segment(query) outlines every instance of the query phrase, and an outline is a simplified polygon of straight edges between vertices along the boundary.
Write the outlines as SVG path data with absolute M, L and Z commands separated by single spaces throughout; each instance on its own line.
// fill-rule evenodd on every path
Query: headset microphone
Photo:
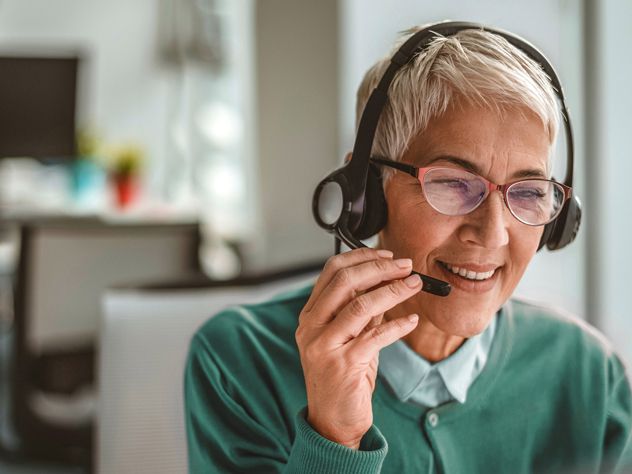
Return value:
M 407 64 L 427 47 L 436 37 L 453 35 L 465 29 L 474 29 L 486 31 L 501 36 L 541 66 L 549 78 L 560 105 L 566 139 L 567 164 L 564 184 L 572 188 L 573 180 L 574 150 L 571 124 L 561 84 L 553 67 L 543 54 L 525 40 L 508 32 L 473 23 L 461 22 L 441 22 L 419 30 L 408 38 L 391 58 L 390 63 L 368 99 L 359 123 L 351 159 L 342 167 L 334 171 L 317 185 L 312 202 L 313 215 L 319 226 L 336 236 L 337 252 L 341 241 L 352 249 L 367 247 L 360 241 L 376 234 L 387 224 L 387 208 L 383 190 L 381 170 L 371 162 L 372 145 L 381 113 L 387 101 L 387 93 L 397 71 Z M 581 220 L 581 203 L 574 193 L 566 202 L 559 216 L 545 226 L 538 250 L 546 246 L 550 250 L 562 249 L 576 238 Z M 421 290 L 439 296 L 447 296 L 451 289 L 449 283 L 412 271 L 420 276 L 424 284 Z

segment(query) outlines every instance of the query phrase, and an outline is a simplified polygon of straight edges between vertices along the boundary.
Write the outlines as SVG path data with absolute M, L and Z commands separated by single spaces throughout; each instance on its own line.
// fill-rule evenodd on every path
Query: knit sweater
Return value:
M 632 469 L 632 392 L 623 365 L 606 340 L 596 330 L 578 320 L 532 304 L 511 300 L 502 307 L 487 364 L 470 388 L 466 403 L 452 401 L 429 410 L 398 400 L 379 376 L 373 399 L 373 425 L 363 438 L 359 451 L 329 441 L 310 427 L 305 418 L 306 395 L 303 375 L 295 339 L 298 316 L 311 291 L 310 286 L 261 304 L 227 309 L 204 324 L 192 338 L 185 376 L 185 405 L 190 473 L 398 473 L 593 473 Z

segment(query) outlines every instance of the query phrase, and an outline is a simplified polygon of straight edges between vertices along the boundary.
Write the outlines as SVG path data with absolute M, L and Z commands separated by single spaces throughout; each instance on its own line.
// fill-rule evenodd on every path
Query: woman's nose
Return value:
M 490 249 L 496 249 L 507 245 L 509 241 L 509 234 L 508 230 L 509 220 L 514 218 L 507 208 L 500 191 L 492 191 L 481 205 L 474 211 L 468 215 L 461 230 L 461 239 L 468 242 Z

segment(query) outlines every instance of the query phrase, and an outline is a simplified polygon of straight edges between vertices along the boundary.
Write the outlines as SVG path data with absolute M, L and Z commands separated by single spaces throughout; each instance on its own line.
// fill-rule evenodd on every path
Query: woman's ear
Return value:
M 352 152 L 348 152 L 345 156 L 344 159 L 344 163 L 346 164 L 351 160 L 352 156 Z

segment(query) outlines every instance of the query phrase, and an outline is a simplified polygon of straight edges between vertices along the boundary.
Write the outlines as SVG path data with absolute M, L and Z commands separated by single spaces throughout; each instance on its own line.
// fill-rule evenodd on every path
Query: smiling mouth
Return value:
M 453 265 L 446 263 L 447 262 L 438 261 L 443 267 L 452 273 L 461 277 L 468 280 L 475 281 L 483 281 L 492 278 L 495 273 L 497 269 L 493 269 L 489 271 L 485 272 L 477 272 Z

